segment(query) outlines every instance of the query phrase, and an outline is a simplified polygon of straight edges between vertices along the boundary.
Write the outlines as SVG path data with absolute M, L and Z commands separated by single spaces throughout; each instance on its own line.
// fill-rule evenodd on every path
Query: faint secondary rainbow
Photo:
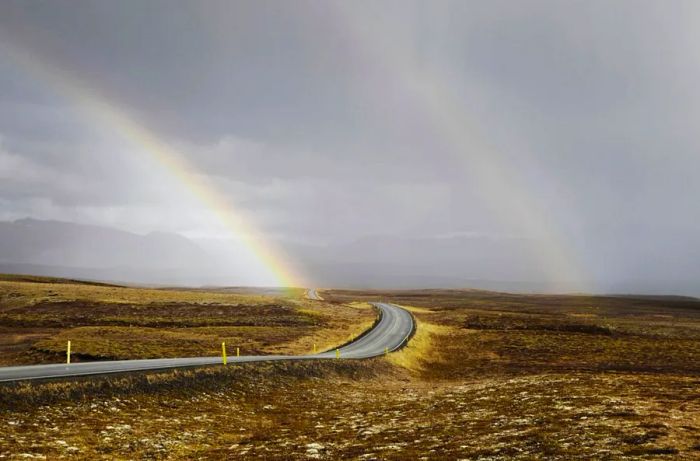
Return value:
M 336 2 L 330 7 L 339 27 L 348 34 L 350 45 L 364 63 L 388 78 L 388 86 L 404 85 L 412 90 L 404 92 L 417 114 L 423 114 L 427 127 L 444 146 L 443 151 L 451 156 L 469 174 L 469 178 L 477 185 L 484 200 L 494 211 L 502 222 L 517 229 L 521 229 L 525 235 L 535 236 L 542 242 L 538 247 L 541 262 L 551 283 L 566 282 L 568 290 L 585 291 L 590 288 L 590 280 L 576 253 L 559 228 L 549 220 L 547 215 L 532 193 L 521 182 L 521 176 L 488 141 L 480 131 L 464 104 L 460 104 L 449 80 L 428 65 L 416 65 L 409 47 L 387 32 L 388 24 L 379 22 L 377 15 L 369 8 L 362 8 L 361 15 L 351 2 Z
M 208 209 L 214 213 L 219 221 L 228 231 L 235 240 L 239 241 L 242 245 L 265 270 L 274 284 L 280 287 L 305 287 L 304 279 L 292 267 L 279 249 L 274 248 L 270 242 L 264 242 L 253 237 L 258 234 L 250 218 L 233 209 L 224 196 L 203 178 L 183 155 L 155 134 L 141 125 L 124 109 L 101 95 L 95 87 L 65 72 L 58 66 L 52 66 L 23 49 L 10 46 L 5 42 L 0 44 L 1 49 L 9 54 L 22 70 L 43 83 L 50 85 L 54 92 L 76 104 L 81 109 L 99 121 L 99 126 L 106 127 L 117 133 L 140 150 L 147 153 L 176 179 Z

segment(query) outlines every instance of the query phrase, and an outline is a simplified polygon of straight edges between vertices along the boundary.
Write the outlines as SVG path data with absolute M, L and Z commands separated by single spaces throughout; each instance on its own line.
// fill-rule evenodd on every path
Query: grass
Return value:
M 221 459 L 242 458 L 265 459 L 353 459 L 366 455 L 381 459 L 504 459 L 640 458 L 694 459 L 697 454 L 700 403 L 697 378 L 667 375 L 605 374 L 577 373 L 484 378 L 468 382 L 437 383 L 420 381 L 392 370 L 382 359 L 363 362 L 332 361 L 323 363 L 263 364 L 180 372 L 158 375 L 119 377 L 100 382 L 58 383 L 11 387 L 0 395 L 0 405 L 17 405 L 14 409 L 0 413 L 5 429 L 0 440 L 0 453 L 75 459 Z
M 67 341 L 71 341 L 74 360 L 129 359 L 219 355 L 221 341 L 226 341 L 230 348 L 241 347 L 241 354 L 258 354 L 279 353 L 288 354 L 311 353 L 315 343 L 319 349 L 332 347 L 362 333 L 375 320 L 375 314 L 367 304 L 328 303 L 303 299 L 303 290 L 297 290 L 290 296 L 264 295 L 217 290 L 151 289 L 105 285 L 47 278 L 0 276 L 0 365 L 49 363 L 63 360 Z
M 427 368 L 431 366 L 434 362 L 442 361 L 442 354 L 436 344 L 436 338 L 441 335 L 445 335 L 450 331 L 450 327 L 432 324 L 418 319 L 416 332 L 406 346 L 399 350 L 388 355 L 387 360 L 392 364 L 410 371 L 414 373 L 425 373 Z
M 56 344 L 84 329 L 91 346 L 100 344 L 95 338 L 125 338 L 131 333 L 153 339 L 147 350 L 196 350 L 212 341 L 248 341 L 250 348 L 308 350 L 316 343 L 340 342 L 372 321 L 374 313 L 366 301 L 379 299 L 407 305 L 418 322 L 418 331 L 405 349 L 373 360 L 253 364 L 143 375 L 114 376 L 91 380 L 3 386 L 0 396 L 0 456 L 82 459 L 471 459 L 699 459 L 700 450 L 700 300 L 669 297 L 617 297 L 521 295 L 462 290 L 433 290 L 382 292 L 324 291 L 325 302 L 307 302 L 298 297 L 263 297 L 246 305 L 245 296 L 237 303 L 216 299 L 213 306 L 241 305 L 241 320 L 250 319 L 258 308 L 280 323 L 273 325 L 201 325 L 172 309 L 189 326 L 78 325 L 52 333 Z M 166 300 L 141 304 L 161 317 L 166 303 L 178 303 L 176 291 Z M 261 332 L 279 332 L 263 347 Z M 202 303 L 190 300 L 185 312 L 195 303 L 208 313 L 200 318 L 214 318 Z M 50 340 L 33 338 L 26 341 L 41 344 Z M 128 311 L 135 318 L 150 317 Z
M 72 349 L 83 359 L 136 359 L 190 357 L 220 355 L 220 343 L 225 341 L 232 355 L 238 347 L 243 355 L 255 355 L 274 352 L 276 347 L 303 336 L 307 329 L 290 327 L 286 329 L 257 326 L 230 327 L 226 326 L 182 328 L 169 328 L 117 327 L 82 327 L 70 329 L 33 344 L 34 349 L 43 352 L 59 354 L 65 351 L 67 341 L 71 340 Z
M 147 305 L 155 303 L 190 303 L 199 305 L 214 304 L 260 304 L 269 303 L 271 298 L 267 296 L 247 295 L 214 291 L 177 290 L 138 288 L 65 280 L 60 283 L 44 282 L 0 280 L 0 298 L 2 311 L 10 311 L 16 308 L 35 306 L 45 303 L 62 303 L 87 300 L 100 304 L 118 304 Z
M 434 310 L 438 309 L 442 312 L 467 310 L 474 311 L 506 312 L 540 314 L 558 313 L 572 315 L 591 315 L 601 317 L 611 316 L 624 318 L 655 317 L 668 317 L 680 312 L 686 317 L 700 320 L 700 300 L 695 298 L 672 296 L 663 297 L 639 296 L 546 295 L 534 294 L 501 293 L 478 290 L 414 290 L 392 291 L 366 291 L 360 292 L 344 290 L 328 290 L 324 292 L 330 300 L 340 301 L 351 300 L 383 300 L 395 303 Z
M 271 384 L 280 377 L 301 380 L 317 378 L 347 378 L 356 380 L 380 376 L 389 369 L 380 361 L 361 362 L 357 361 L 306 361 L 293 363 L 289 362 L 276 362 L 249 364 L 242 363 L 219 366 L 148 373 L 132 373 L 65 381 L 23 382 L 4 384 L 0 396 L 0 409 L 4 412 L 9 412 L 17 414 L 34 410 L 39 406 L 90 403 L 97 397 L 108 399 L 119 399 L 129 395 L 141 398 L 163 398 L 180 393 L 189 397 L 195 397 L 201 392 L 219 392 L 233 388 L 244 390 L 252 383 L 260 382 L 266 385 Z

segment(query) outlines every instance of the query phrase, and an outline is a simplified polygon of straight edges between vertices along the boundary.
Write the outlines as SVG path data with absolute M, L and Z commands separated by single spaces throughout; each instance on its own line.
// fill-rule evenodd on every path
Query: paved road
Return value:
M 318 294 L 317 289 L 308 289 L 306 293 L 306 297 L 311 300 L 323 300 L 323 298 Z
M 0 367 L 0 382 L 76 377 L 80 376 L 193 367 L 221 364 L 222 358 L 213 357 L 158 359 L 91 362 L 64 364 Z M 365 335 L 339 349 L 341 359 L 360 359 L 374 357 L 384 354 L 386 350 L 393 351 L 401 347 L 408 339 L 414 327 L 413 318 L 407 311 L 395 305 L 384 303 L 373 303 L 381 311 L 381 319 L 377 325 Z M 336 359 L 336 351 L 332 350 L 318 354 L 298 356 L 286 356 L 280 355 L 228 357 L 229 364 L 241 362 L 256 362 L 290 360 Z

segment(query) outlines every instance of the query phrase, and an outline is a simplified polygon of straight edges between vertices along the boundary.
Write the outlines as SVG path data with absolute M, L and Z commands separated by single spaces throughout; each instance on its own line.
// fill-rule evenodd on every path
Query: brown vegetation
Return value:
M 344 302 L 383 299 L 408 306 L 419 322 L 418 331 L 407 347 L 384 358 L 362 361 L 251 364 L 147 375 L 133 375 L 81 381 L 6 385 L 0 395 L 0 424 L 7 428 L 0 438 L 0 455 L 17 458 L 126 459 L 556 459 L 696 459 L 700 457 L 700 301 L 684 298 L 657 298 L 517 295 L 468 291 L 367 292 L 323 291 L 328 302 L 298 306 L 302 318 L 324 315 L 325 310 L 371 312 L 365 303 L 347 307 Z M 206 326 L 189 327 L 205 338 L 215 334 L 237 334 L 256 343 L 255 326 Z M 328 324 L 317 321 L 295 327 L 329 331 Z M 164 335 L 176 334 L 170 327 L 157 329 Z M 121 329 L 124 325 L 79 327 Z M 294 347 L 307 347 L 306 335 Z
M 216 291 L 134 288 L 42 278 L 5 276 L 0 278 L 0 364 L 4 365 L 54 362 L 62 360 L 67 341 L 71 341 L 75 360 L 131 359 L 217 355 L 222 341 L 241 350 L 242 354 L 289 353 L 310 353 L 315 343 L 319 349 L 332 347 L 365 330 L 375 320 L 375 314 L 368 304 L 332 304 L 302 299 L 303 291 L 297 290 L 284 297 L 233 293 L 224 290 Z

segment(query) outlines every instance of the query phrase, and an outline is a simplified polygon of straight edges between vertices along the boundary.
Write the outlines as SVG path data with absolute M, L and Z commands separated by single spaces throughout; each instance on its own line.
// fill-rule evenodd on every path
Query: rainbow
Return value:
M 238 250 L 246 251 L 247 255 L 242 255 L 242 260 L 251 261 L 257 266 L 250 271 L 262 276 L 265 285 L 289 288 L 307 286 L 305 281 L 286 259 L 282 251 L 270 244 L 254 237 L 259 234 L 252 219 L 230 206 L 224 195 L 211 185 L 181 153 L 140 123 L 127 110 L 100 94 L 95 86 L 66 73 L 60 66 L 51 66 L 46 59 L 39 59 L 30 53 L 15 46 L 9 46 L 9 41 L 2 40 L 0 46 L 24 72 L 49 85 L 59 95 L 67 99 L 88 115 L 88 119 L 102 127 L 107 127 L 142 152 L 146 153 L 175 179 L 204 206 L 214 214 L 233 239 L 240 243 Z
M 484 201 L 509 228 L 520 229 L 523 235 L 534 237 L 539 243 L 540 264 L 546 271 L 551 282 L 568 282 L 578 291 L 585 291 L 590 286 L 588 276 L 565 234 L 549 217 L 539 202 L 522 182 L 521 176 L 482 134 L 467 108 L 451 90 L 452 86 L 448 78 L 429 66 L 416 66 L 410 48 L 399 42 L 390 40 L 382 32 L 386 27 L 365 10 L 361 16 L 350 1 L 329 4 L 339 28 L 346 32 L 358 56 L 364 59 L 367 66 L 380 70 L 393 85 L 410 87 L 405 96 L 418 114 L 423 114 L 427 127 L 443 144 L 442 152 L 463 169 L 479 190 Z M 182 155 L 155 134 L 138 123 L 129 113 L 98 93 L 94 87 L 60 72 L 58 66 L 49 68 L 44 60 L 39 60 L 26 53 L 10 49 L 21 67 L 42 78 L 85 109 L 102 124 L 118 131 L 128 140 L 148 153 L 175 177 L 207 207 L 213 211 L 236 239 L 243 240 L 248 250 L 281 286 L 305 286 L 279 251 L 250 237 L 256 235 L 252 220 L 233 210 L 219 192 L 200 177 Z
M 388 25 L 380 22 L 376 15 L 365 9 L 352 8 L 353 2 L 336 2 L 331 5 L 331 16 L 337 23 L 338 28 L 346 34 L 354 52 L 364 65 L 386 77 L 388 86 L 409 88 L 404 95 L 416 114 L 423 114 L 426 130 L 430 130 L 443 145 L 441 152 L 447 153 L 464 170 L 480 192 L 480 196 L 504 224 L 513 229 L 519 229 L 526 236 L 535 238 L 540 243 L 537 248 L 540 255 L 540 262 L 551 284 L 565 283 L 569 291 L 589 291 L 590 277 L 563 231 L 554 224 L 539 202 L 522 183 L 520 175 L 488 141 L 460 99 L 451 89 L 454 84 L 430 65 L 417 65 L 411 49 L 387 32 Z

